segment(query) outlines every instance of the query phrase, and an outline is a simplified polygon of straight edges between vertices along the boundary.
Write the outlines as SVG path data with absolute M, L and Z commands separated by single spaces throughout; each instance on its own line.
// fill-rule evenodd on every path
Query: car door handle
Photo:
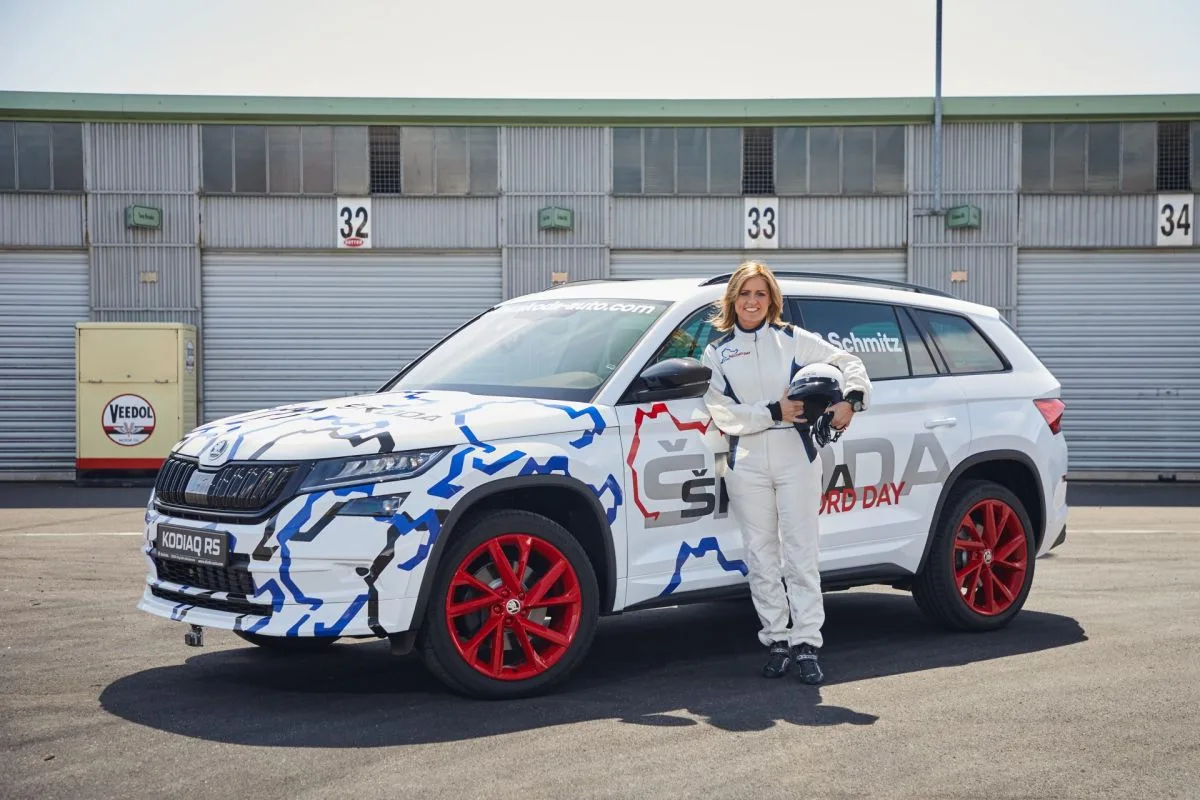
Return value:
M 949 418 L 943 418 L 926 420 L 924 424 L 927 429 L 931 429 L 939 427 L 954 427 L 957 423 L 956 418 L 951 417 Z

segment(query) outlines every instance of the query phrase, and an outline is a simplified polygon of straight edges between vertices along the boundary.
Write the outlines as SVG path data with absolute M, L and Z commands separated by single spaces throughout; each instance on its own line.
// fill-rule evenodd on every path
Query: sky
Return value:
M 730 98 L 931 97 L 934 93 L 936 0 L 618 0 L 577 4 L 524 0 L 327 0 L 0 0 L 0 90 L 77 92 L 427 98 Z M 950 96 L 1078 95 L 1200 93 L 1200 4 L 1195 0 L 943 0 L 943 95 Z

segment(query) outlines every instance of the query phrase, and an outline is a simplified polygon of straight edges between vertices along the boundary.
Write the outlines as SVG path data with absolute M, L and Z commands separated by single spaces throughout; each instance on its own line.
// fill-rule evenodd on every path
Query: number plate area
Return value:
M 155 547 L 160 557 L 192 564 L 225 567 L 228 562 L 228 536 L 224 533 L 220 532 L 182 528 L 168 525 L 159 525 L 155 540 Z

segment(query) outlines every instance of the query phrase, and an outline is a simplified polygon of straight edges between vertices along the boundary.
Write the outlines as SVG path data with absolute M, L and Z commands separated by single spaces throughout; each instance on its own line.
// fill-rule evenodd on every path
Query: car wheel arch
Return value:
M 973 469 L 992 463 L 1017 462 L 1028 471 L 1034 485 L 1034 495 L 1037 505 L 1026 509 L 1026 513 L 1032 518 L 1034 527 L 1033 535 L 1036 543 L 1040 546 L 1044 531 L 1046 515 L 1046 504 L 1045 491 L 1035 462 L 1028 454 L 1017 450 L 995 450 L 974 454 L 964 459 L 953 469 L 943 485 L 931 519 L 930 527 L 926 534 L 921 558 L 916 571 L 918 573 L 924 569 L 933 543 L 934 535 L 948 500 L 957 484 Z
M 596 566 L 603 569 L 601 588 L 601 613 L 609 613 L 614 608 L 617 580 L 616 554 L 610 522 L 598 496 L 586 483 L 574 477 L 563 475 L 530 475 L 502 478 L 471 489 L 450 510 L 427 557 L 412 618 L 412 629 L 420 628 L 427 610 L 433 583 L 442 555 L 454 537 L 455 531 L 465 520 L 470 521 L 474 512 L 487 507 L 487 502 L 498 495 L 525 490 L 551 489 L 566 490 L 579 497 L 590 510 L 600 531 L 600 543 L 603 549 L 602 562 Z

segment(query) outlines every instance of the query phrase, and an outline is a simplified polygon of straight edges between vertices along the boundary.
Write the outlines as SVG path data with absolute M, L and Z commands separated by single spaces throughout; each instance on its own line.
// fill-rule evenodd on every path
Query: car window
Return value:
M 688 357 L 700 360 L 704 350 L 710 342 L 722 335 L 722 332 L 714 328 L 710 321 L 716 311 L 714 305 L 706 305 L 693 313 L 679 326 L 669 336 L 650 363 L 657 363 L 671 358 Z M 794 321 L 794 312 L 786 297 L 780 315 L 785 324 Z
M 900 326 L 895 309 L 887 304 L 821 299 L 799 298 L 796 302 L 802 326 L 833 345 L 858 355 L 863 361 L 871 380 L 902 377 L 909 377 L 909 367 Z
M 699 360 L 710 341 L 720 336 L 721 332 L 714 328 L 711 321 L 715 309 L 711 306 L 705 306 L 690 315 L 681 325 L 674 329 L 657 353 L 651 363 L 656 363 L 673 358 L 690 357 Z
M 897 309 L 902 331 L 909 357 L 912 375 L 916 377 L 938 375 L 938 369 L 928 347 L 909 314 L 902 307 Z
M 1005 371 L 1006 365 L 990 344 L 970 321 L 960 316 L 925 310 L 920 310 L 916 313 L 923 319 L 946 363 L 951 372 L 955 374 Z
M 591 299 L 587 300 L 524 301 L 503 305 L 477 318 L 448 339 L 388 386 L 389 390 L 443 390 L 512 396 L 588 401 L 669 304 L 659 301 Z

